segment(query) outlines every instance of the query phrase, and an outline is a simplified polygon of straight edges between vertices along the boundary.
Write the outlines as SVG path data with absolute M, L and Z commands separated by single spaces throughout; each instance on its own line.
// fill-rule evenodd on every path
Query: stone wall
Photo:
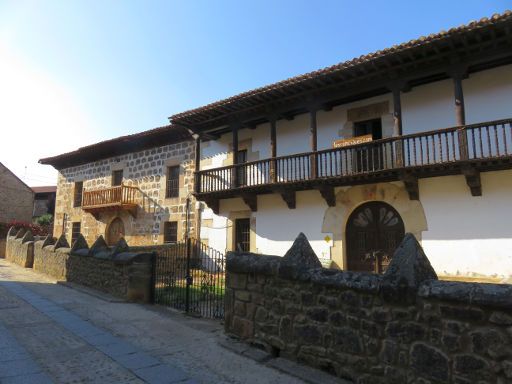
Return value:
M 48 275 L 58 280 L 67 280 L 67 265 L 71 249 L 63 236 L 57 242 L 54 237 L 48 236 L 45 240 L 35 242 L 34 247 L 34 259 L 33 268 L 34 270 Z
M 226 332 L 250 343 L 261 346 L 275 355 L 299 361 L 357 383 L 413 383 L 417 384 L 452 383 L 489 383 L 502 384 L 512 382 L 512 286 L 439 281 L 427 258 L 413 235 L 408 234 L 394 256 L 388 269 L 384 275 L 349 272 L 322 268 L 305 237 L 301 234 L 285 257 L 230 253 L 227 257 Z
M 183 238 L 186 226 L 186 197 L 193 191 L 194 153 L 195 145 L 193 141 L 167 145 L 59 170 L 56 201 L 54 228 L 54 236 L 58 237 L 63 233 L 71 239 L 72 222 L 81 222 L 81 232 L 89 243 L 93 242 L 101 235 L 105 236 L 109 224 L 118 216 L 124 224 L 126 240 L 132 245 L 151 245 L 163 243 L 163 223 L 167 221 L 178 221 L 178 238 Z M 83 181 L 83 191 L 88 191 L 112 187 L 112 171 L 123 170 L 123 181 L 125 185 L 138 187 L 140 191 L 137 198 L 138 207 L 136 217 L 125 211 L 109 211 L 101 213 L 97 218 L 78 207 L 73 207 L 74 188 L 75 182 Z M 179 197 L 166 198 L 167 167 L 180 165 L 180 186 Z M 190 207 L 189 228 L 194 235 L 196 215 L 194 207 L 195 201 L 192 197 Z M 66 213 L 67 221 L 63 220 Z
M 152 269 L 153 253 L 146 251 L 132 251 L 123 238 L 114 247 L 109 247 L 101 235 L 90 248 L 81 234 L 71 248 L 63 235 L 57 240 L 49 236 L 43 240 L 22 242 L 32 233 L 24 233 L 20 232 L 15 236 L 7 236 L 7 259 L 25 267 L 33 267 L 37 271 L 48 275 L 58 280 L 63 280 L 87 286 L 124 299 L 141 302 L 151 302 L 153 286 L 152 279 Z
M 31 232 L 20 229 L 15 233 L 13 227 L 7 235 L 6 252 L 5 256 L 7 260 L 26 268 L 32 268 L 34 257 L 34 238 Z
M 2 186 L 0 189 L 0 222 L 6 223 L 13 221 L 18 221 L 31 222 L 33 210 L 34 194 L 31 189 L 8 169 L 4 165 L 0 163 L 0 185 Z

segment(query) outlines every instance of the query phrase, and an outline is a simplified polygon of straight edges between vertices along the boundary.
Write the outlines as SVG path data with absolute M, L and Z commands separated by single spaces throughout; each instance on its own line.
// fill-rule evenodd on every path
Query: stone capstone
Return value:
M 285 278 L 297 278 L 300 274 L 312 269 L 318 268 L 322 268 L 322 265 L 312 248 L 306 236 L 302 233 L 300 233 L 295 240 L 291 248 L 286 253 L 282 259 L 279 268 L 279 276 Z

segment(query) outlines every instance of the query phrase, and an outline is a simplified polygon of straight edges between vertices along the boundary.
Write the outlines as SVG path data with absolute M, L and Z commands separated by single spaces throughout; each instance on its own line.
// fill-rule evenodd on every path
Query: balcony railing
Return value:
M 343 179 L 361 175 L 381 174 L 384 172 L 405 169 L 431 168 L 438 166 L 510 157 L 512 153 L 512 118 L 478 124 L 450 128 L 377 140 L 367 143 L 338 148 L 279 157 L 200 171 L 196 173 L 196 193 L 210 193 L 236 189 L 246 189 L 250 187 L 299 183 L 305 183 L 315 180 Z
M 138 196 L 137 194 L 139 190 L 137 187 L 121 185 L 113 187 L 83 192 L 82 209 L 93 212 L 97 212 L 106 209 L 116 208 L 127 209 L 133 212 L 136 208 L 138 204 L 137 200 Z

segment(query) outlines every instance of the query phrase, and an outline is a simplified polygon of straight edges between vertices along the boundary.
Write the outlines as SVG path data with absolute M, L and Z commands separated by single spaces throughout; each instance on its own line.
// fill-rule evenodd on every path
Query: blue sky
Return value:
M 12 169 L 30 185 L 52 184 L 57 174 L 48 166 L 36 165 L 39 158 L 69 151 L 90 143 L 167 124 L 170 115 L 257 87 L 329 65 L 431 33 L 512 8 L 512 1 L 421 1 L 273 0 L 244 1 L 226 0 L 150 1 L 0 0 L 0 85 L 0 110 L 0 126 L 4 135 L 0 143 L 0 161 Z

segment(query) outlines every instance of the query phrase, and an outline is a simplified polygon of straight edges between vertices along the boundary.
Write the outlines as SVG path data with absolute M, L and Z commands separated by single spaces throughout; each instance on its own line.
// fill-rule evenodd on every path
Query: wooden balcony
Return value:
M 82 208 L 83 210 L 89 212 L 97 217 L 100 212 L 111 210 L 127 210 L 134 218 L 136 215 L 138 205 L 137 200 L 139 189 L 136 187 L 121 185 L 108 188 L 88 191 L 83 191 Z
M 218 210 L 218 199 L 241 196 L 253 211 L 257 209 L 256 194 L 280 193 L 291 209 L 295 207 L 295 190 L 318 189 L 330 207 L 335 204 L 334 187 L 351 185 L 400 180 L 404 182 L 412 199 L 418 199 L 418 178 L 458 174 L 464 174 L 473 196 L 481 195 L 480 172 L 512 168 L 512 119 L 507 119 L 438 130 L 377 140 L 367 143 L 338 148 L 261 160 L 206 170 L 196 172 L 196 196 L 200 199 L 206 201 L 214 210 Z

